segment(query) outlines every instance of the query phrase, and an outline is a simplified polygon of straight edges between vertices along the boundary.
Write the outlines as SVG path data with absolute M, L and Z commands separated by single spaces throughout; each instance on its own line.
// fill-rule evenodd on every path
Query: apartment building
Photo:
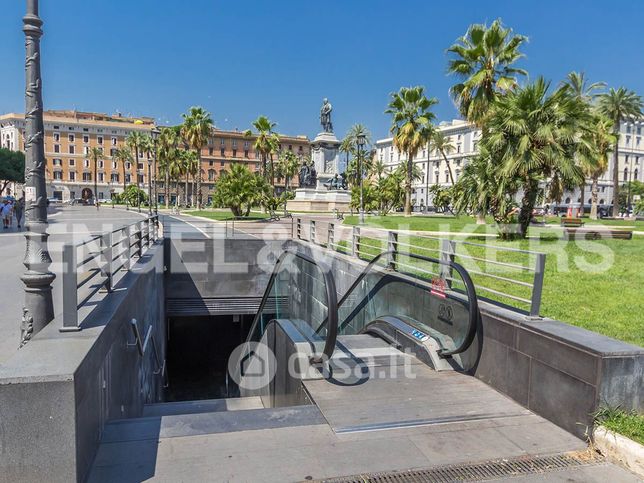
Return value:
M 132 132 L 139 132 L 149 134 L 154 125 L 154 119 L 145 117 L 134 118 L 96 113 L 60 110 L 44 111 L 47 196 L 65 201 L 72 199 L 90 199 L 94 197 L 94 165 L 90 162 L 88 154 L 91 148 L 96 147 L 103 151 L 104 158 L 97 163 L 96 175 L 97 199 L 111 198 L 112 194 L 123 192 L 123 184 L 137 184 L 143 188 L 147 185 L 147 153 L 139 153 L 139 159 L 131 163 L 126 163 L 124 175 L 122 164 L 112 161 L 111 157 L 117 149 L 126 146 L 126 138 Z M 10 113 L 0 116 L 0 144 L 5 148 L 24 151 L 24 139 L 25 121 L 24 114 Z

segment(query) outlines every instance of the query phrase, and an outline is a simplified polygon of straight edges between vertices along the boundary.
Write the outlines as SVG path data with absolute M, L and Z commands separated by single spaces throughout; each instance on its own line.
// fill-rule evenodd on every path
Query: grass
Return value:
M 640 415 L 634 412 L 630 412 L 624 411 L 618 408 L 602 408 L 597 414 L 595 418 L 597 422 L 601 424 L 611 431 L 618 433 L 641 444 L 644 444 L 644 415 Z
M 644 286 L 644 236 L 634 236 L 632 240 L 606 240 L 570 242 L 561 239 L 561 230 L 550 228 L 531 228 L 529 239 L 507 242 L 492 238 L 481 237 L 480 233 L 495 233 L 493 225 L 475 225 L 470 217 L 415 217 L 388 216 L 383 219 L 369 218 L 368 224 L 379 228 L 439 231 L 473 231 L 471 235 L 453 238 L 470 244 L 458 244 L 456 261 L 466 266 L 477 288 L 477 294 L 526 310 L 530 307 L 526 304 L 485 291 L 483 287 L 504 292 L 521 298 L 530 299 L 531 289 L 491 277 L 490 274 L 530 283 L 534 274 L 528 271 L 508 268 L 467 258 L 472 257 L 520 265 L 525 267 L 534 266 L 534 257 L 521 253 L 494 250 L 494 246 L 547 253 L 541 311 L 541 315 L 559 320 L 633 344 L 644 346 L 644 301 L 641 291 Z M 403 244 L 413 245 L 412 252 L 428 256 L 437 256 L 439 240 L 414 236 L 400 236 L 399 250 L 411 250 Z M 365 259 L 385 249 L 385 241 L 362 237 L 362 251 Z M 347 217 L 346 223 L 353 225 L 355 217 Z M 620 222 L 625 226 L 633 222 Z
M 218 221 L 227 221 L 231 220 L 242 221 L 251 221 L 267 219 L 270 216 L 266 213 L 252 211 L 248 217 L 234 217 L 231 211 L 227 209 L 225 210 L 214 210 L 203 210 L 185 211 L 186 214 L 207 218 Z

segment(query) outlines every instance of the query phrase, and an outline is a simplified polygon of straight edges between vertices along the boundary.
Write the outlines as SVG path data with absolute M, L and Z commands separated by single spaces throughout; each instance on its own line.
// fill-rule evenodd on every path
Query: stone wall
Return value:
M 85 318 L 80 332 L 60 333 L 61 321 L 55 320 L 6 363 L 0 367 L 0 482 L 45 481 L 58 482 L 83 481 L 93 460 L 104 425 L 108 420 L 140 416 L 144 403 L 161 401 L 164 382 L 154 357 L 154 349 L 150 345 L 142 358 L 135 346 L 130 346 L 134 341 L 130 320 L 137 319 L 142 337 L 151 325 L 160 362 L 165 360 L 165 328 L 163 266 L 163 245 L 156 245 L 117 283 L 113 292 L 106 295 L 102 303 Z

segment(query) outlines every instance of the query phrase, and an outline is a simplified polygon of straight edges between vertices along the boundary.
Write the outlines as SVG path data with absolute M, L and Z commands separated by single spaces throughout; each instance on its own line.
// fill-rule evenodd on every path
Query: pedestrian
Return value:
M 4 202 L 0 211 L 0 216 L 1 214 L 3 222 L 3 226 L 4 230 L 9 228 L 9 223 L 11 215 L 11 206 L 8 200 L 4 200 Z
M 14 208 L 14 212 L 17 222 L 17 227 L 21 229 L 21 221 L 23 216 L 24 210 L 24 196 L 22 197 L 16 201 Z

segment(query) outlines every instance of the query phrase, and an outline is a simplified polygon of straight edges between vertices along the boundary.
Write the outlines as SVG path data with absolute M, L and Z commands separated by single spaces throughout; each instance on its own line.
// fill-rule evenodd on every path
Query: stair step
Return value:
M 302 426 L 322 424 L 326 424 L 326 421 L 316 406 L 311 405 L 261 409 L 251 409 L 240 411 L 225 411 L 202 413 L 155 416 L 112 421 L 105 426 L 101 443 L 108 443 L 149 440 L 199 435 Z
M 150 404 L 144 406 L 142 417 L 164 416 L 184 414 L 191 414 L 215 412 L 260 409 L 264 408 L 261 398 L 258 395 L 253 397 L 202 400 L 173 402 Z

